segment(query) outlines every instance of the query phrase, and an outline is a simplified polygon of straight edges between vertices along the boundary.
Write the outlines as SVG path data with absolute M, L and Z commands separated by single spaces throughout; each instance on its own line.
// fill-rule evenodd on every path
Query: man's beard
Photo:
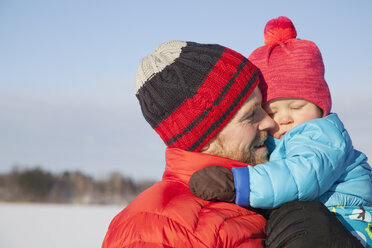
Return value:
M 268 154 L 267 150 L 259 154 L 256 153 L 257 147 L 265 141 L 267 137 L 267 131 L 261 131 L 255 138 L 249 146 L 242 149 L 236 148 L 234 149 L 230 147 L 225 147 L 224 142 L 224 138 L 219 135 L 217 135 L 215 142 L 215 149 L 207 153 L 213 155 L 227 158 L 254 165 L 264 163 L 268 161 Z

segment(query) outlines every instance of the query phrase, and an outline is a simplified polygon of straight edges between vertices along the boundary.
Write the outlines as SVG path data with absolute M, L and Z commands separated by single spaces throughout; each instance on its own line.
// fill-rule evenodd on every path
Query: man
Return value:
M 261 78 L 256 67 L 240 54 L 230 49 L 218 45 L 202 44 L 178 41 L 171 41 L 159 45 L 155 51 L 141 61 L 136 78 L 136 95 L 139 100 L 144 117 L 160 136 L 167 145 L 166 156 L 166 166 L 163 179 L 141 194 L 112 220 L 103 243 L 103 247 L 263 247 L 266 238 L 265 227 L 266 219 L 254 209 L 246 209 L 230 203 L 205 201 L 194 196 L 189 189 L 188 182 L 193 173 L 207 166 L 217 165 L 229 168 L 259 163 L 266 160 L 267 151 L 263 143 L 266 138 L 266 130 L 273 127 L 274 123 L 261 108 L 261 94 L 256 87 Z M 271 238 L 273 244 L 279 239 L 291 237 L 293 228 L 276 229 L 277 223 L 282 223 L 280 216 L 287 216 L 286 212 L 280 212 L 276 222 L 270 225 L 269 233 L 275 233 Z M 301 205 L 299 210 L 295 211 L 304 213 L 305 208 Z M 322 224 L 327 223 L 327 216 Z

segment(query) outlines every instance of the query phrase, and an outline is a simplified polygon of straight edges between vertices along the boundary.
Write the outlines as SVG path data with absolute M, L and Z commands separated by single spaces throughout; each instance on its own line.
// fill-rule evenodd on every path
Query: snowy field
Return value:
M 44 204 L 16 204 L 0 203 L 0 247 L 5 248 L 67 248 L 90 248 L 101 247 L 102 242 L 109 224 L 112 219 L 123 207 L 117 206 L 95 206 Z

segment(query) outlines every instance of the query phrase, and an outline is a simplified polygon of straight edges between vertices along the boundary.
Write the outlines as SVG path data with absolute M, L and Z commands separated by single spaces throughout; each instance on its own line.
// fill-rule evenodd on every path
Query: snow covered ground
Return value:
M 0 247 L 7 248 L 51 248 L 49 247 L 58 248 L 78 248 L 90 248 L 101 247 L 102 242 L 109 224 L 113 217 L 125 207 L 121 206 L 95 206 L 44 204 L 22 204 L 0 203 Z

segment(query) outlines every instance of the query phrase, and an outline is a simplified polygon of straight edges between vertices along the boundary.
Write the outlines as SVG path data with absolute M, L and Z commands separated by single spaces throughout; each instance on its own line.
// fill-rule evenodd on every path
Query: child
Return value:
M 270 209 L 291 201 L 320 201 L 336 214 L 344 224 L 361 242 L 366 247 L 372 246 L 371 218 L 372 210 L 372 179 L 371 169 L 364 154 L 354 149 L 350 137 L 336 114 L 330 113 L 331 105 L 331 99 L 328 87 L 324 77 L 324 67 L 320 51 L 312 41 L 296 39 L 297 34 L 292 22 L 286 16 L 268 21 L 265 28 L 265 46 L 260 47 L 253 52 L 249 58 L 261 71 L 266 82 L 260 86 L 263 98 L 263 107 L 276 123 L 276 127 L 272 130 L 266 144 L 271 153 L 269 162 L 257 165 L 232 169 L 235 188 L 235 202 L 239 205 Z

